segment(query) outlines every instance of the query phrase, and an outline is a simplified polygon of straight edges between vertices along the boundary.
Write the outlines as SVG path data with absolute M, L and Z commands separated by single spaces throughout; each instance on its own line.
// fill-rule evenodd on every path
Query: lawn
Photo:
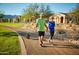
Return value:
M 19 42 L 17 34 L 11 30 L 4 28 L 0 27 L 0 55 L 16 55 L 20 54 L 20 50 L 21 51 Z
M 23 27 L 25 25 L 22 23 L 0 23 L 0 25 L 5 26 L 11 26 L 19 28 Z

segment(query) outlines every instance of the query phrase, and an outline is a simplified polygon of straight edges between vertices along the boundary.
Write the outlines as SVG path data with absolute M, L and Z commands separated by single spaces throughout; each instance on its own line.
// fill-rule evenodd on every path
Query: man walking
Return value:
M 44 18 L 44 14 L 42 12 L 40 15 L 40 18 L 36 19 L 36 26 L 38 29 L 39 40 L 41 47 L 43 44 L 43 43 L 45 32 L 45 26 L 48 31 L 48 28 L 45 22 Z

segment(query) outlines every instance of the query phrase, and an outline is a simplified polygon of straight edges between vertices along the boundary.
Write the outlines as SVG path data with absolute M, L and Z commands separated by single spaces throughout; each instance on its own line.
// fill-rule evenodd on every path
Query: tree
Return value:
M 25 8 L 22 16 L 22 17 L 26 19 L 27 21 L 30 20 L 28 21 L 32 20 L 32 17 L 37 17 L 38 15 L 38 5 L 36 4 L 30 4 L 28 8 L 26 10 Z
M 3 18 L 4 14 L 4 12 L 0 10 L 0 18 Z
M 34 20 L 39 17 L 40 12 L 41 13 L 44 13 L 45 18 L 49 18 L 50 15 L 54 13 L 52 13 L 50 8 L 49 5 L 39 4 L 31 4 L 28 6 L 29 7 L 23 10 L 22 18 L 26 19 L 27 21 L 30 20 L 30 21 Z
M 71 12 L 73 19 L 73 23 L 78 24 L 79 24 L 79 2 L 76 6 Z
M 49 16 L 53 14 L 51 10 L 49 5 L 47 5 L 41 4 L 39 7 L 39 14 L 42 13 L 44 13 L 45 18 L 49 18 Z
M 1 17 L 0 22 L 3 22 L 3 19 L 2 18 L 4 17 L 4 13 L 1 9 L 0 12 L 0 19 Z
M 45 9 L 45 13 L 44 11 L 45 15 L 45 17 L 50 18 L 48 17 L 52 15 L 55 14 L 51 12 L 50 7 L 48 4 Z

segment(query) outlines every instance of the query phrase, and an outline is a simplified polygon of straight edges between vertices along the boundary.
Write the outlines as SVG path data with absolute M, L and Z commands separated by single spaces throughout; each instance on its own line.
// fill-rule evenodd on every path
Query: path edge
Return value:
M 16 31 L 12 29 L 11 30 L 17 34 L 18 35 L 18 39 L 20 44 L 21 52 L 20 54 L 23 55 L 27 55 L 27 50 L 26 50 L 24 42 L 22 38 L 17 31 Z M 1 26 L 1 27 L 5 27 L 6 26 Z M 11 28 L 8 28 L 9 29 Z M 7 27 L 6 27 L 6 28 L 7 28 Z

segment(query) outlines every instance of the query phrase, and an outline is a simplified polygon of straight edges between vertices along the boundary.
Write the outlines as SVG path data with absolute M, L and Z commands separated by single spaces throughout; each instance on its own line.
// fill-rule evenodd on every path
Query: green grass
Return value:
M 11 30 L 3 28 L 0 27 L 0 54 L 3 55 L 16 55 L 20 54 L 20 46 L 17 34 Z
M 19 28 L 23 27 L 25 25 L 22 23 L 0 23 L 0 25 L 5 26 L 11 26 Z

